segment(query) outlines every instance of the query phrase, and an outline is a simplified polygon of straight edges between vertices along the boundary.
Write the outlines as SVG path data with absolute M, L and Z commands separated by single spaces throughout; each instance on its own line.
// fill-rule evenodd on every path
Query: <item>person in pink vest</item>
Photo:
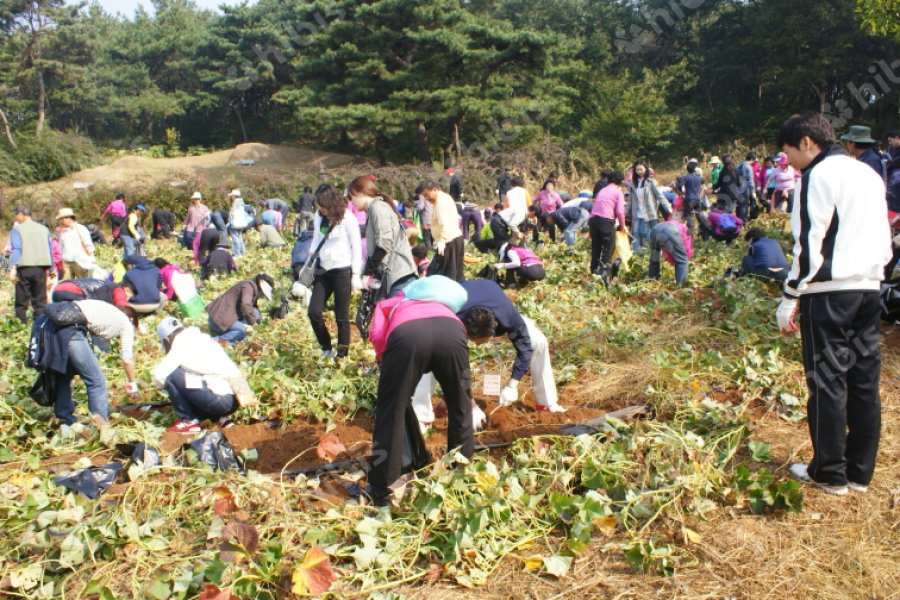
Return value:
M 497 269 L 506 269 L 505 286 L 514 289 L 526 285 L 531 282 L 543 280 L 546 274 L 542 261 L 533 251 L 523 246 L 510 242 L 501 247 L 499 253 L 500 261 L 493 266 Z
M 115 239 L 119 236 L 119 230 L 125 222 L 127 215 L 127 208 L 125 202 L 125 195 L 122 193 L 118 193 L 113 201 L 109 204 L 101 215 L 101 219 L 109 216 L 110 220 L 112 237 Z
M 369 493 L 376 505 L 386 505 L 389 501 L 393 486 L 401 476 L 404 446 L 406 442 L 405 418 L 416 386 L 424 374 L 432 372 L 441 386 L 448 412 L 448 451 L 458 447 L 464 456 L 471 457 L 474 451 L 474 431 L 472 417 L 471 377 L 466 330 L 461 321 L 450 307 L 438 301 L 410 300 L 402 292 L 397 296 L 384 300 L 376 306 L 370 330 L 370 338 L 381 366 L 377 395 L 372 451 L 377 458 L 368 474 Z

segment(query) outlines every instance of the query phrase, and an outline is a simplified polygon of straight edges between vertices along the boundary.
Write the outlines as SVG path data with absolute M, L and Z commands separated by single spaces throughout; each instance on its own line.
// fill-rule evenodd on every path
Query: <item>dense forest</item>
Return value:
M 900 24 L 894 0 L 378 0 L 264 0 L 215 12 L 198 9 L 191 0 L 154 0 L 152 13 L 141 10 L 127 18 L 106 14 L 98 5 L 72 5 L 59 0 L 0 0 L 0 175 L 0 183 L 56 176 L 93 147 L 135 149 L 163 143 L 176 148 L 227 146 L 244 141 L 299 142 L 371 156 L 382 162 L 449 161 L 460 155 L 481 156 L 547 138 L 606 162 L 641 156 L 663 161 L 740 140 L 747 145 L 770 141 L 774 128 L 789 114 L 809 108 L 827 112 L 839 130 L 849 122 L 870 124 L 877 135 L 897 126 Z

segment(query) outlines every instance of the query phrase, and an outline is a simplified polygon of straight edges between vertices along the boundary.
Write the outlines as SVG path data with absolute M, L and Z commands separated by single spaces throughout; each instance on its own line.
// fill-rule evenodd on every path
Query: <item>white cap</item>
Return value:
M 195 191 L 191 197 L 191 200 L 201 200 L 202 198 L 201 192 Z
M 241 197 L 241 191 L 238 189 L 233 189 L 230 194 L 229 196 L 232 197 Z

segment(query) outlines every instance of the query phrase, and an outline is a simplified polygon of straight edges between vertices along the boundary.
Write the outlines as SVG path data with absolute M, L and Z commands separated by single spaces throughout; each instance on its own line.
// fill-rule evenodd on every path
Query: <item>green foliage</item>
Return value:
M 734 483 L 737 489 L 746 495 L 751 510 L 755 513 L 773 512 L 782 510 L 788 513 L 796 513 L 802 510 L 803 493 L 799 482 L 790 479 L 786 480 L 776 481 L 773 475 L 768 469 L 763 468 L 754 474 L 744 465 L 738 465 L 734 471 Z
M 53 131 L 48 131 L 38 138 L 31 134 L 20 136 L 15 150 L 5 150 L 0 147 L 0 184 L 11 185 L 20 185 L 37 181 L 53 180 L 64 176 L 72 172 L 92 166 L 97 160 L 97 153 L 91 140 L 85 137 L 66 134 Z

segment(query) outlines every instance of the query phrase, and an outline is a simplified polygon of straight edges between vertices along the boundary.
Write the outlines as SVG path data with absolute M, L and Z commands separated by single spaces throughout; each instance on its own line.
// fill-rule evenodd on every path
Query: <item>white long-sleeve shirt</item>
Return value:
M 243 377 L 238 367 L 218 343 L 194 326 L 183 330 L 174 338 L 171 348 L 164 358 L 152 371 L 152 381 L 158 387 L 163 387 L 170 374 L 180 367 L 202 378 L 212 392 L 221 395 L 233 394 L 232 386 L 227 382 L 229 378 Z
M 845 155 L 838 147 L 822 152 L 804 171 L 796 190 L 790 225 L 795 239 L 793 263 L 783 291 L 787 297 L 796 297 L 803 294 L 843 291 L 877 291 L 886 265 L 892 256 L 889 224 L 886 215 L 884 182 L 869 166 Z
M 526 190 L 522 187 L 514 187 L 507 192 L 508 208 L 501 211 L 501 215 L 510 226 L 516 227 L 527 217 L 528 211 L 526 196 Z
M 361 239 L 358 221 L 349 210 L 345 210 L 344 217 L 340 223 L 331 230 L 319 254 L 319 261 L 322 268 L 329 270 L 350 267 L 353 275 L 359 275 L 362 270 L 362 260 Z M 317 248 L 322 239 L 322 217 L 317 211 L 314 221 L 314 233 L 311 245 L 311 251 Z
M 65 262 L 74 262 L 79 258 L 93 255 L 94 251 L 94 245 L 91 239 L 90 233 L 85 226 L 79 223 L 75 223 L 69 227 L 60 227 L 57 231 L 60 248 L 62 252 L 62 260 Z

